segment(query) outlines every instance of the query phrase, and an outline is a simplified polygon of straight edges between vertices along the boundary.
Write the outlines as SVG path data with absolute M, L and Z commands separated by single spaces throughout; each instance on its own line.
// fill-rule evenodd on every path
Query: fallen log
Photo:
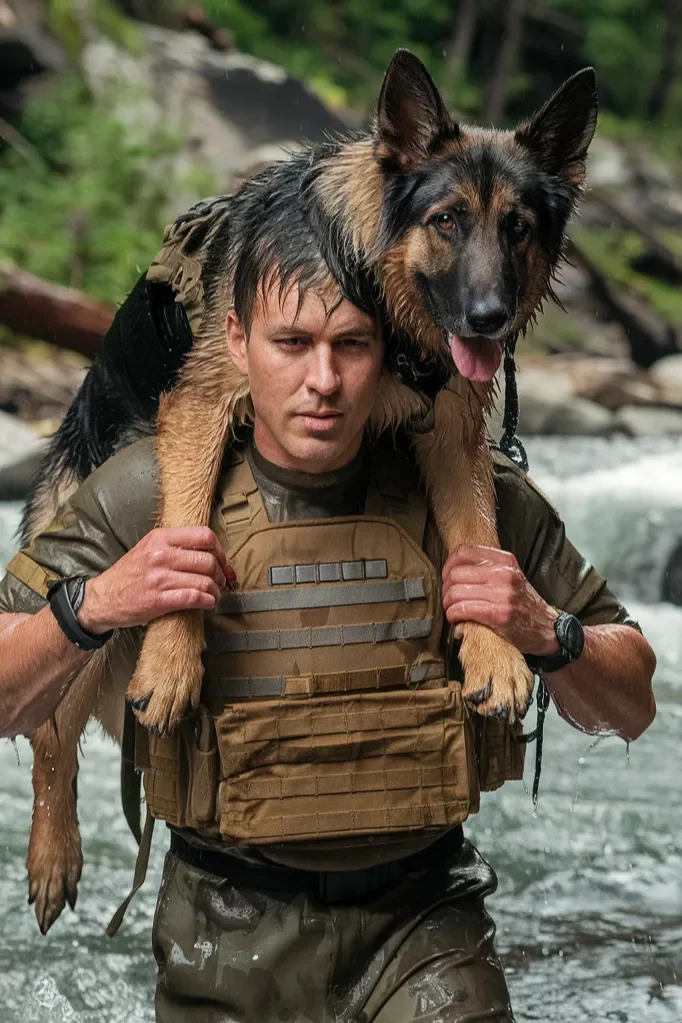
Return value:
M 647 369 L 662 357 L 679 352 L 677 331 L 672 325 L 634 296 L 612 285 L 583 250 L 572 239 L 568 242 L 566 254 L 570 262 L 583 270 L 589 281 L 591 294 L 609 319 L 616 322 L 622 327 L 629 345 L 632 360 L 639 367 Z
M 101 347 L 101 342 L 113 319 L 115 308 L 95 300 L 74 289 L 68 288 L 45 281 L 23 270 L 14 269 L 0 272 L 0 323 L 18 333 L 76 351 L 93 359 Z

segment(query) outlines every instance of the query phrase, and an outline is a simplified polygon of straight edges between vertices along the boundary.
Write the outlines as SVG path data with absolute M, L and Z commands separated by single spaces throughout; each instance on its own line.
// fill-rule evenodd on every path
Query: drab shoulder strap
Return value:
M 396 521 L 417 544 L 422 548 L 427 514 L 426 500 L 421 492 L 418 472 L 412 460 L 387 442 L 380 442 L 372 452 L 368 485 L 364 509 L 364 514 L 391 518 Z M 249 530 L 268 523 L 266 511 L 243 448 L 229 450 L 225 460 L 221 487 L 216 504 L 226 541 L 226 549 L 232 548 Z

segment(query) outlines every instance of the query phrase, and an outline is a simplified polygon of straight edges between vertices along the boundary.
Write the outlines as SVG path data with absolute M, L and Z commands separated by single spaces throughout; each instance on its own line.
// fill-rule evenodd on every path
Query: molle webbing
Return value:
M 398 640 L 422 638 L 430 636 L 433 628 L 433 617 L 422 619 L 401 620 L 390 622 L 375 622 L 364 624 L 357 624 L 286 629 L 232 632 L 214 635 L 211 646 L 214 651 L 251 652 L 270 650 L 282 650 L 324 647 L 341 647 L 358 644 L 374 644 Z
M 411 686 L 421 683 L 424 688 L 428 688 L 430 682 L 440 686 L 446 669 L 441 659 L 415 664 L 408 668 L 402 664 L 394 667 L 360 669 L 353 671 L 343 671 L 322 673 L 306 676 L 283 676 L 239 678 L 214 678 L 206 698 L 209 711 L 219 713 L 229 701 L 256 699 L 271 697 L 303 697 L 333 693 L 377 690 Z
M 276 611 L 348 606 L 362 604 L 377 604 L 398 601 L 424 600 L 425 594 L 423 578 L 411 578 L 403 580 L 324 586 L 318 583 L 314 588 L 258 591 L 247 593 L 228 593 L 221 596 L 217 610 L 220 614 L 242 614 L 260 611 Z
M 18 552 L 12 559 L 7 567 L 7 572 L 46 599 L 48 591 L 51 585 L 58 580 L 59 576 L 55 573 L 38 564 L 22 552 Z
M 213 236 L 229 213 L 230 196 L 219 196 L 199 202 L 186 214 L 167 227 L 164 232 L 163 245 L 147 272 L 147 280 L 153 283 L 169 284 L 173 290 L 177 301 L 182 303 L 195 337 L 203 316 L 204 294 L 203 281 L 204 263 Z

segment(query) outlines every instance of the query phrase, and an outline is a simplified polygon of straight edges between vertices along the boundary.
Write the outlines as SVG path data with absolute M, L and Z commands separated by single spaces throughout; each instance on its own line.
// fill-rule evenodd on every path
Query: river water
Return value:
M 548 715 L 539 806 L 535 817 L 528 789 L 532 780 L 533 752 L 529 754 L 526 780 L 484 797 L 481 813 L 468 824 L 468 832 L 499 873 L 500 886 L 488 905 L 498 924 L 498 938 L 518 1021 L 652 1023 L 682 1023 L 682 844 L 680 771 L 682 738 L 682 608 L 658 603 L 666 558 L 682 535 L 682 447 L 670 441 L 547 439 L 528 444 L 535 478 L 559 506 L 573 541 L 604 572 L 640 622 L 658 655 L 656 722 L 627 752 L 624 742 L 612 737 L 595 742 L 561 722 L 552 709 Z M 30 749 L 26 740 L 0 744 L 0 803 L 2 878 L 2 927 L 0 931 L 0 1023 L 152 1023 L 155 968 L 148 940 L 167 835 L 157 826 L 148 878 L 114 941 L 104 935 L 104 925 L 129 888 L 136 851 L 118 803 L 119 764 L 115 746 L 91 728 L 85 739 L 79 783 L 79 805 L 85 864 L 75 913 L 67 910 L 43 939 L 27 901 L 24 862 L 31 808 Z M 0 505 L 0 562 L 9 555 L 18 507 Z

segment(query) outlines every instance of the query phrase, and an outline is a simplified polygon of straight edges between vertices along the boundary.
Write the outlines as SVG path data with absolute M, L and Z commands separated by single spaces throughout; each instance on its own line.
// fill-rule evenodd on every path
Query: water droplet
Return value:
M 39 807 L 43 807 L 45 806 L 45 802 L 43 800 L 39 801 Z
M 259 955 L 258 954 L 254 954 L 252 958 L 254 960 L 252 961 L 257 961 L 259 957 Z

